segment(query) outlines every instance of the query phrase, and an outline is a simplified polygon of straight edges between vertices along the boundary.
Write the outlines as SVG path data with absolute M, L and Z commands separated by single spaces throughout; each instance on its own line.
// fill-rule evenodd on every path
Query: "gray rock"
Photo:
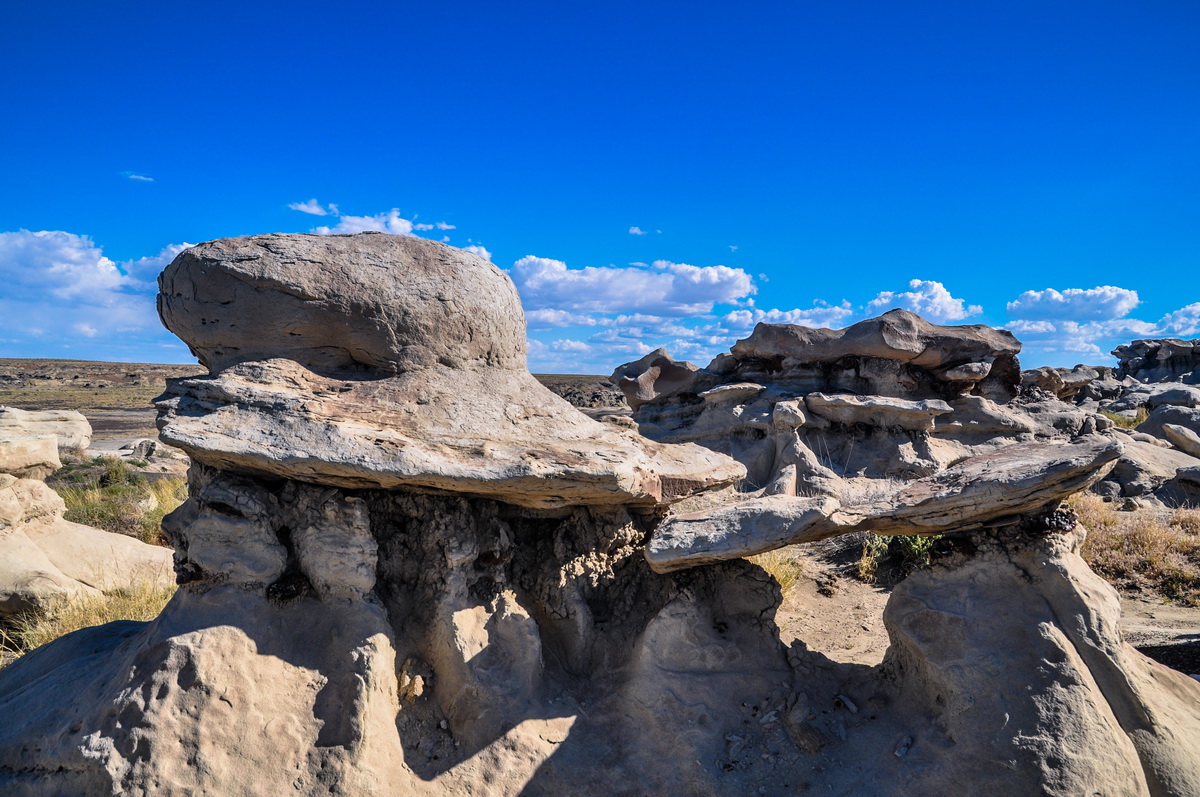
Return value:
M 1186 428 L 1200 434 L 1200 408 L 1190 408 L 1171 405 L 1164 405 L 1153 411 L 1146 420 L 1136 427 L 1136 431 L 1149 434 L 1160 439 L 1166 439 L 1163 428 L 1166 424 L 1170 424 Z
M 1200 349 L 1196 340 L 1166 339 L 1135 340 L 1127 345 L 1118 346 L 1112 353 L 1121 361 L 1117 370 L 1118 376 L 1131 376 L 1144 383 L 1163 382 L 1182 382 L 1188 384 L 1200 384 Z
M 1174 445 L 1181 451 L 1193 457 L 1200 458 L 1200 435 L 1188 428 L 1172 424 L 1163 424 L 1163 431 L 1168 441 Z
M 896 428 L 920 431 L 927 431 L 933 428 L 935 418 L 951 411 L 950 405 L 940 400 L 913 401 L 877 396 L 828 395 L 820 393 L 811 393 L 805 396 L 805 404 L 810 412 L 832 422 L 843 424 L 862 424 L 883 429 Z
M 623 392 L 629 405 L 635 410 L 644 403 L 673 395 L 690 388 L 694 384 L 698 367 L 690 362 L 673 360 L 665 349 L 660 348 L 635 361 L 619 366 L 610 377 L 610 381 Z
M 698 446 L 665 447 L 584 416 L 535 380 L 525 368 L 525 336 L 519 299 L 510 280 L 490 262 L 461 250 L 417 238 L 365 234 L 354 236 L 275 235 L 223 240 L 185 250 L 161 276 L 160 310 L 164 320 L 215 373 L 208 377 L 172 380 L 159 403 L 161 439 L 213 467 L 351 488 L 407 486 L 498 497 L 526 506 L 641 503 L 647 507 L 742 478 L 742 467 Z
M 994 521 L 1030 513 L 1102 480 L 1123 452 L 1122 444 L 1100 436 L 1073 444 L 1037 444 L 1015 445 L 969 459 L 932 476 L 900 485 L 890 494 L 856 505 L 835 505 L 828 499 L 805 499 L 771 496 L 708 511 L 669 518 L 652 536 L 646 550 L 646 558 L 657 573 L 761 553 L 787 545 L 822 540 L 836 535 L 869 531 L 883 535 L 937 534 L 974 529 Z

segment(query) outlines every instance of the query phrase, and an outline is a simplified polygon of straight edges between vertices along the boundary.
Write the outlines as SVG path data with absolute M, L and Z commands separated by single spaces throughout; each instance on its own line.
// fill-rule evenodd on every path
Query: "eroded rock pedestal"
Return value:
M 774 623 L 780 588 L 762 569 L 734 555 L 653 570 L 645 548 L 671 502 L 743 479 L 742 465 L 699 446 L 659 444 L 590 420 L 535 384 L 524 367 L 523 325 L 515 291 L 501 271 L 473 255 L 418 239 L 365 234 L 351 237 L 267 236 L 203 244 L 181 255 L 161 278 L 163 315 L 213 371 L 209 377 L 176 381 L 160 402 L 162 436 L 192 455 L 189 500 L 163 524 L 173 544 L 180 590 L 157 620 L 89 628 L 34 651 L 0 673 L 0 791 L 6 794 L 685 795 L 790 794 L 1196 794 L 1200 781 L 1182 739 L 1195 738 L 1200 686 L 1124 648 L 1115 627 L 1116 597 L 1074 554 L 1080 536 L 1069 517 L 1035 512 L 961 535 L 936 567 L 904 582 L 887 613 L 894 647 L 878 669 L 838 664 L 797 646 L 784 648 Z M 910 521 L 964 512 L 953 478 L 890 505 Z M 1075 446 L 1056 489 L 1083 484 L 1112 463 L 1103 441 Z M 826 522 L 870 523 L 882 516 L 846 518 L 818 507 Z M 1015 480 L 1026 499 L 1040 488 Z

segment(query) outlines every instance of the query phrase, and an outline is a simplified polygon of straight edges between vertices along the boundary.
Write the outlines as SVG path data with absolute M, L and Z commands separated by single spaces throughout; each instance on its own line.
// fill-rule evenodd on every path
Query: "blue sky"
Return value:
M 154 276 L 183 245 L 219 237 L 278 231 L 381 229 L 478 247 L 514 277 L 528 312 L 532 370 L 602 373 L 657 346 L 702 364 L 764 319 L 840 327 L 900 305 L 940 322 L 1007 325 L 1025 342 L 1024 366 L 1111 363 L 1111 347 L 1135 337 L 1200 336 L 1200 4 L 1192 2 L 1007 2 L 542 3 L 203 3 L 6 3 L 0 28 L 0 72 L 7 112 L 0 128 L 0 356 L 186 362 L 187 349 L 159 326 L 153 307 Z

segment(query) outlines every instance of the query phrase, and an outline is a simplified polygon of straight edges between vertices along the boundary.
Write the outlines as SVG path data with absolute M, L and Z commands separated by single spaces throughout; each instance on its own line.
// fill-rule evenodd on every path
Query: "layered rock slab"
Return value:
M 672 516 L 655 531 L 646 547 L 646 558 L 657 573 L 761 553 L 788 545 L 816 541 L 843 534 L 868 531 L 883 535 L 958 533 L 1030 513 L 1087 487 L 1104 477 L 1122 454 L 1122 444 L 1103 437 L 1065 445 L 1047 444 L 1017 445 L 968 459 L 937 474 L 897 486 L 894 491 L 865 504 L 842 506 L 832 499 L 798 498 L 778 495 L 749 500 L 713 510 Z

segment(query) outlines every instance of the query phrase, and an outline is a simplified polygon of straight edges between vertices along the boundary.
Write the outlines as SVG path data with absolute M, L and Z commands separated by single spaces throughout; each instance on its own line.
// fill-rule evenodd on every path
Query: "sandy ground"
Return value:
M 803 574 L 786 597 L 776 617 L 785 645 L 797 639 L 835 661 L 871 665 L 880 663 L 889 643 L 881 615 L 891 590 L 866 584 L 850 575 L 856 551 L 828 544 L 821 546 L 797 546 L 796 555 L 802 564 Z M 1122 595 L 1122 628 L 1127 641 L 1148 656 L 1185 673 L 1200 676 L 1200 609 Z

